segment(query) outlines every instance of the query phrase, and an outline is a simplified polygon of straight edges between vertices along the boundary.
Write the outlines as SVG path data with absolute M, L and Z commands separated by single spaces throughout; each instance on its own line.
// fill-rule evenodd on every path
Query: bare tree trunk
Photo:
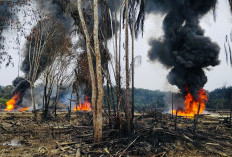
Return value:
M 131 31 L 132 37 L 132 111 L 131 109 L 132 114 L 131 112 L 132 116 L 131 125 L 132 129 L 134 128 L 133 124 L 134 118 L 134 109 L 135 111 L 134 107 L 135 108 L 134 104 L 135 106 L 134 101 L 134 37 L 135 33 L 134 28 L 134 21 L 135 15 L 134 4 L 131 6 L 133 6 L 132 11 L 132 33 Z M 134 1 L 131 3 L 135 3 Z
M 85 34 L 86 41 L 87 53 L 89 69 L 91 78 L 92 86 L 92 100 L 91 100 L 93 116 L 93 119 L 96 119 L 94 111 L 95 113 L 96 109 L 96 98 L 97 94 L 96 83 L 94 70 L 93 66 L 91 50 L 90 38 L 87 27 L 85 21 L 82 11 L 82 0 L 77 0 L 78 6 L 78 11 L 80 18 L 82 27 Z M 95 124 L 96 125 L 95 121 L 94 120 L 93 123 L 93 128 L 96 128 Z
M 44 102 L 43 107 L 43 111 L 42 118 L 44 121 L 47 117 L 47 111 L 48 107 L 47 109 L 48 103 L 47 105 L 48 99 L 47 91 L 48 81 L 48 76 L 46 73 L 46 76 L 44 88 L 44 100 L 43 104 Z
M 118 105 L 119 97 L 118 78 L 119 78 L 118 75 L 119 77 L 118 70 L 118 48 L 117 33 L 117 0 L 114 0 L 114 4 L 115 8 L 114 10 L 115 24 L 115 31 L 114 29 L 115 33 L 114 31 L 115 35 L 115 66 L 116 78 L 117 94 L 117 103 Z
M 116 89 L 117 111 L 117 124 L 119 128 L 120 131 L 122 129 L 121 118 L 120 101 L 119 103 L 120 99 L 120 76 L 119 72 L 120 72 L 119 70 L 120 66 L 119 64 L 120 56 L 118 56 L 118 49 L 119 49 L 120 52 L 120 45 L 119 48 L 118 47 L 118 41 L 117 24 L 117 0 L 114 0 L 114 4 L 115 6 L 114 10 L 115 28 L 115 48 L 116 46 L 115 51 L 115 68 L 116 78 L 115 76 L 116 82 Z
M 126 113 L 127 121 L 127 127 L 129 133 L 130 131 L 130 124 L 131 126 L 130 121 L 130 99 L 129 82 L 129 40 L 128 36 L 129 32 L 128 27 L 129 23 L 128 8 L 128 1 L 130 0 L 127 0 L 125 1 L 126 11 L 125 15 L 126 17 L 125 34 L 125 39 L 126 37 L 125 41 L 126 59 L 126 103 L 127 109 Z
M 57 90 L 54 103 L 54 116 L 57 117 L 57 106 L 60 93 L 60 87 L 58 84 L 57 89 Z
M 112 99 L 112 103 L 114 108 L 114 113 L 115 121 L 117 121 L 118 124 L 121 124 L 121 121 L 118 120 L 118 122 L 117 119 L 116 106 L 115 101 L 113 89 L 112 85 L 110 88 L 110 90 Z
M 33 109 L 32 111 L 34 114 L 33 121 L 36 121 L 37 119 L 36 107 L 35 103 L 34 94 L 34 84 L 31 84 L 30 87 L 31 96 Z
M 177 121 L 178 115 L 178 111 L 176 111 L 175 124 L 175 132 L 177 129 Z
M 119 99 L 121 96 L 121 30 L 122 26 L 121 25 L 122 21 L 121 17 L 122 19 L 121 8 L 120 11 L 120 24 L 119 28 L 120 26 L 119 31 L 119 50 L 118 59 L 119 57 L 118 62 L 118 81 Z M 118 118 L 117 116 L 119 124 L 119 127 L 120 131 L 122 129 L 121 118 L 121 111 L 120 104 L 121 104 L 120 102 L 117 106 L 118 114 Z
M 197 128 L 198 119 L 200 110 L 201 104 L 199 103 L 197 115 L 195 115 L 194 120 L 194 124 L 193 131 L 196 132 Z
M 96 119 L 94 119 L 96 126 L 94 136 L 94 142 L 97 143 L 102 141 L 102 108 L 104 101 L 104 97 L 103 80 L 102 73 L 101 56 L 99 43 L 98 32 L 99 26 L 98 7 L 98 0 L 94 0 L 94 32 L 93 30 L 94 38 L 94 48 L 96 56 L 96 71 L 97 79 L 98 95 L 96 108 Z
M 112 128 L 112 126 L 111 117 L 112 119 L 111 114 L 111 107 L 110 96 L 109 85 L 109 81 L 107 78 L 107 97 L 108 107 L 109 121 L 109 126 L 111 130 Z
M 71 113 L 72 107 L 71 109 L 72 105 L 72 101 L 71 101 L 73 96 L 73 92 L 72 91 L 70 102 L 70 104 L 68 108 L 68 120 L 70 123 L 71 119 Z
M 172 119 L 173 117 L 173 92 L 172 94 Z M 177 112 L 177 111 L 176 110 L 176 112 Z

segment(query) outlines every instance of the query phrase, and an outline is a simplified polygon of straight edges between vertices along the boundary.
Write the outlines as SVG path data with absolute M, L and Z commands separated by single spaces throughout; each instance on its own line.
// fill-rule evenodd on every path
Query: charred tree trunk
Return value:
M 37 114 L 35 101 L 34 96 L 34 84 L 31 84 L 30 87 L 31 96 L 33 109 L 32 111 L 34 115 L 33 120 L 33 121 L 37 121 Z
M 115 97 L 114 99 L 113 87 L 111 86 L 110 88 L 111 98 L 113 106 L 114 112 L 115 121 L 117 124 L 118 125 L 120 124 L 120 120 L 119 122 L 117 118 L 118 117 L 118 113 L 116 113 L 117 111 L 116 110 Z
M 172 94 L 172 119 L 173 117 L 173 92 Z M 176 110 L 176 112 L 177 112 L 177 111 Z
M 175 122 L 175 132 L 177 129 L 177 123 L 178 115 L 178 111 L 176 111 Z
M 115 48 L 116 46 L 115 53 L 115 66 L 116 76 L 116 80 L 117 96 L 117 118 L 119 130 L 123 129 L 122 128 L 121 121 L 121 117 L 120 102 L 119 104 L 120 98 L 120 87 L 119 83 L 120 85 L 119 78 L 120 80 L 119 67 L 121 65 L 118 65 L 119 61 L 118 63 L 119 56 L 118 55 L 118 50 L 119 48 L 120 50 L 120 46 L 118 49 L 118 39 L 117 26 L 118 28 L 117 22 L 115 22 Z M 114 0 L 115 9 L 114 12 L 115 21 L 118 21 L 117 20 L 117 0 Z
M 71 109 L 72 105 L 72 101 L 73 93 L 71 95 L 70 104 L 68 108 L 68 120 L 70 123 L 71 119 L 71 113 L 72 107 Z
M 193 130 L 196 134 L 197 128 L 197 126 L 199 114 L 201 105 L 199 102 L 198 110 L 197 113 L 194 118 L 194 123 Z
M 57 87 L 57 90 L 54 103 L 54 116 L 57 117 L 57 106 L 60 93 L 60 87 Z
M 117 116 L 119 124 L 119 128 L 120 130 L 122 129 L 121 118 L 121 98 L 122 94 L 121 85 L 121 36 L 122 22 L 122 18 L 121 20 L 122 16 L 121 9 L 120 10 L 120 24 L 119 28 L 120 26 L 119 31 L 119 50 L 118 59 L 119 57 L 118 62 L 118 86 L 120 102 L 117 107 L 118 111 L 118 118 Z
M 108 107 L 109 121 L 109 126 L 111 130 L 112 128 L 112 126 L 111 117 L 112 119 L 111 114 L 111 108 L 110 95 L 109 82 L 108 78 L 107 81 L 107 99 Z
M 44 100 L 42 117 L 43 120 L 47 119 L 47 113 L 48 111 L 47 112 L 48 108 L 47 106 L 49 105 L 47 103 L 48 101 L 47 89 L 48 83 L 48 76 L 47 74 L 45 83 L 44 88 Z
M 125 15 L 126 17 L 125 34 L 125 48 L 126 52 L 125 50 L 126 56 L 126 110 L 127 124 L 127 128 L 129 134 L 131 126 L 130 119 L 130 98 L 129 83 L 130 85 L 129 80 L 129 36 L 128 38 L 129 32 L 128 28 L 129 24 L 129 20 L 128 11 L 129 0 L 126 0 L 125 3 L 126 11 Z
M 132 108 L 131 113 L 132 111 L 131 115 L 132 113 L 131 124 L 132 129 L 131 127 L 132 131 L 134 127 L 134 125 L 133 127 L 134 115 L 135 108 L 134 99 L 135 99 L 134 96 L 134 41 L 135 35 L 134 24 L 135 12 L 134 8 L 134 4 L 131 6 L 133 6 L 132 11 L 132 94 L 131 92 L 132 98 Z M 134 1 L 131 3 L 135 3 Z

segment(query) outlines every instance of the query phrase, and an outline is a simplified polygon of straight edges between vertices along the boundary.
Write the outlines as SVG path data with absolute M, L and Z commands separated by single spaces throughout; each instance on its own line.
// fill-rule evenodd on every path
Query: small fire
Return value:
M 76 111 L 91 111 L 91 104 L 88 100 L 88 96 L 86 96 L 86 98 L 84 102 L 80 104 L 75 106 L 73 110 Z
M 30 110 L 29 109 L 29 107 L 25 107 L 23 108 L 19 108 L 18 111 L 23 112 Z
M 186 88 L 187 94 L 185 97 L 185 109 L 183 110 L 173 110 L 173 114 L 176 114 L 177 111 L 177 115 L 182 116 L 189 118 L 194 118 L 195 114 L 199 113 L 198 112 L 199 105 L 200 103 L 200 107 L 199 114 L 202 114 L 204 112 L 205 108 L 205 103 L 208 99 L 208 96 L 205 90 L 204 89 L 200 89 L 198 94 L 198 98 L 194 99 L 194 98 L 189 91 L 188 88 Z
M 13 111 L 15 107 L 16 103 L 20 98 L 19 94 L 18 93 L 14 95 L 10 100 L 6 102 L 6 106 L 7 104 L 5 111 Z

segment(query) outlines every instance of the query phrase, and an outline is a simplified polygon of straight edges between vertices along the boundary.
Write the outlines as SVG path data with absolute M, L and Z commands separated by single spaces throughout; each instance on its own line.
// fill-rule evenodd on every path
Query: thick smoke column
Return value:
M 149 5 L 148 4 L 147 12 L 151 13 L 155 13 L 159 12 L 167 14 L 163 22 L 163 29 L 165 34 L 163 39 L 157 40 L 152 39 L 149 43 L 151 47 L 148 54 L 149 58 L 153 61 L 158 60 L 167 67 L 172 69 L 168 76 L 168 80 L 172 85 L 176 85 L 181 91 L 184 95 L 186 91 L 186 87 L 188 87 L 191 94 L 195 96 L 200 89 L 204 87 L 205 83 L 207 82 L 207 78 L 205 74 L 203 69 L 209 66 L 215 66 L 219 64 L 218 56 L 219 54 L 219 46 L 211 41 L 210 38 L 204 36 L 204 31 L 199 25 L 199 19 L 213 8 L 216 4 L 216 0 L 156 0 L 152 1 L 148 1 Z

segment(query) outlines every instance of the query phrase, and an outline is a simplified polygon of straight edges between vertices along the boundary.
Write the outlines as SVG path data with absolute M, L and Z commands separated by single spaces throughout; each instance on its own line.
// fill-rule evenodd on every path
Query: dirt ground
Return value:
M 152 113 L 142 114 L 135 116 L 135 130 L 133 134 L 129 135 L 125 134 L 123 130 L 121 132 L 109 128 L 106 119 L 104 119 L 103 136 L 103 142 L 98 144 L 93 144 L 92 139 L 93 132 L 91 114 L 81 113 L 77 115 L 73 112 L 69 123 L 66 117 L 66 112 L 59 112 L 57 120 L 52 120 L 48 122 L 41 122 L 40 118 L 36 123 L 32 121 L 32 112 L 0 112 L 0 156 L 5 157 L 33 157 L 46 156 L 50 157 L 61 156 L 108 156 L 161 156 L 178 156 L 188 157 L 195 156 L 232 156 L 232 127 L 227 123 L 227 119 L 215 113 L 213 116 L 207 115 L 200 116 L 198 126 L 197 133 L 192 132 L 193 124 L 193 119 L 188 119 L 181 117 L 177 117 L 177 126 L 175 131 L 175 118 L 171 118 L 171 114 Z
M 58 143 L 63 143 L 72 141 L 71 131 L 70 126 L 74 125 L 78 125 L 78 119 L 76 115 L 72 115 L 71 123 L 68 122 L 65 117 L 65 112 L 58 113 L 58 119 L 54 121 L 42 122 L 38 118 L 38 122 L 32 122 L 32 116 L 33 116 L 31 112 L 13 112 L 9 113 L 5 112 L 0 112 L 0 152 L 1 156 L 20 156 L 24 157 L 29 156 L 27 157 L 34 156 L 58 156 L 64 153 L 58 149 Z M 65 150 L 64 156 L 75 156 L 76 148 L 70 149 L 67 153 Z

